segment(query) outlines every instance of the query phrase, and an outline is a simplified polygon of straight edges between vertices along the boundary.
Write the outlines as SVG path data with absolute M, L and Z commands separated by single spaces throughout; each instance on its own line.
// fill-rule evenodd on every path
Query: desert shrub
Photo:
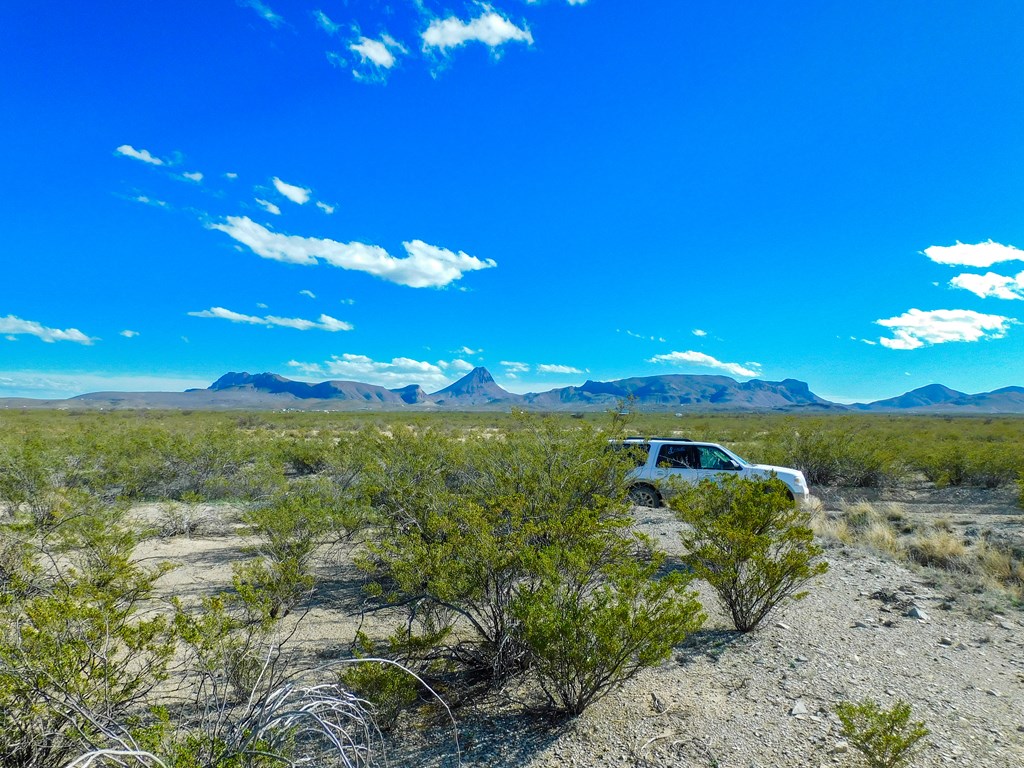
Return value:
M 681 534 L 686 553 L 684 560 L 697 576 L 710 584 L 739 632 L 751 631 L 786 599 L 803 599 L 807 593 L 801 589 L 816 576 L 828 570 L 828 564 L 820 559 L 822 549 L 814 544 L 808 516 L 788 495 L 785 484 L 777 479 L 747 479 L 730 476 L 717 483 L 708 480 L 682 491 L 670 501 L 670 505 L 680 519 L 692 527 Z
M 393 727 L 400 713 L 419 699 L 419 681 L 398 664 L 371 658 L 381 652 L 366 635 L 359 631 L 355 643 L 355 654 L 360 663 L 347 664 L 339 671 L 338 679 L 346 688 L 367 701 L 377 727 L 387 730 Z M 390 639 L 388 650 L 382 655 L 392 658 L 406 656 L 411 650 L 406 636 L 400 634 Z M 427 647 L 432 646 L 434 642 L 428 642 Z
M 540 553 L 544 576 L 533 591 L 519 594 L 514 610 L 521 624 L 520 633 L 549 704 L 555 709 L 574 716 L 645 668 L 662 662 L 678 644 L 702 625 L 705 618 L 695 593 L 684 591 L 690 577 L 677 572 L 660 579 L 653 578 L 662 562 L 661 555 L 641 560 L 627 552 L 628 542 L 620 538 L 609 543 L 611 552 L 589 553 L 556 551 Z
M 858 750 L 869 768 L 898 768 L 909 764 L 915 754 L 920 748 L 923 740 L 929 733 L 923 722 L 911 722 L 911 706 L 900 699 L 891 709 L 882 709 L 873 699 L 856 703 L 842 702 L 836 705 L 835 711 L 842 725 L 842 734 L 854 748 Z
M 128 717 L 141 706 L 152 689 L 164 678 L 174 645 L 168 619 L 142 610 L 163 568 L 144 569 L 130 559 L 136 539 L 120 522 L 120 511 L 95 507 L 65 521 L 38 546 L 8 530 L 8 545 L 21 550 L 13 558 L 20 566 L 0 594 L 0 763 L 11 768 L 58 768 L 77 753 L 103 742 L 110 732 L 121 730 Z M 49 554 L 46 570 L 34 564 L 41 554 Z
M 766 462 L 799 468 L 811 485 L 839 485 L 857 487 L 876 487 L 891 484 L 903 476 L 906 470 L 901 458 L 901 454 L 886 437 L 872 433 L 861 424 L 820 420 L 801 420 L 775 428 L 764 440 Z
M 919 453 L 916 462 L 927 478 L 940 486 L 969 486 L 995 488 L 1012 483 L 1024 467 L 1024 460 L 1021 456 L 1018 445 L 1014 443 L 977 442 L 955 439 L 941 443 L 928 451 Z
M 432 434 L 419 437 L 399 432 L 379 445 L 380 464 L 369 476 L 380 525 L 361 564 L 374 576 L 374 595 L 388 602 L 405 605 L 422 633 L 410 643 L 430 635 L 440 644 L 450 638 L 449 629 L 459 622 L 463 641 L 447 647 L 447 660 L 485 682 L 498 682 L 541 662 L 542 652 L 552 659 L 567 651 L 544 641 L 546 622 L 561 621 L 560 629 L 578 640 L 595 628 L 583 622 L 604 622 L 602 632 L 610 627 L 609 613 L 636 620 L 638 627 L 654 615 L 672 616 L 668 603 L 678 598 L 669 582 L 648 592 L 649 570 L 614 570 L 615 561 L 637 560 L 641 548 L 627 531 L 626 477 L 631 467 L 629 458 L 609 449 L 606 436 L 584 424 L 568 430 L 549 420 L 518 417 L 513 429 L 498 437 L 471 437 L 458 442 Z M 640 652 L 642 631 L 635 637 L 619 638 L 626 660 L 590 659 L 596 669 L 612 669 L 610 687 L 634 673 L 630 659 L 641 658 L 644 664 L 659 653 Z M 588 686 L 584 694 L 556 700 L 578 709 L 606 689 Z M 615 646 L 605 631 L 605 644 L 591 648 L 594 653 L 612 653 Z M 438 651 L 426 655 L 436 663 Z M 556 605 L 567 612 L 557 617 Z
M 316 548 L 332 534 L 352 531 L 362 523 L 359 506 L 345 492 L 328 478 L 303 478 L 264 502 L 253 505 L 244 513 L 243 519 L 250 527 L 250 534 L 255 541 L 248 548 L 259 557 L 235 567 L 234 586 L 249 606 L 260 606 L 258 610 L 272 620 L 282 617 L 313 589 L 314 579 L 311 569 L 311 561 Z

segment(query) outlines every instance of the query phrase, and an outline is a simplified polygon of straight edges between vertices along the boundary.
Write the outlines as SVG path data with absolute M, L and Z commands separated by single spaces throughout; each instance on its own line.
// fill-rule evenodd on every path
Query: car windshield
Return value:
M 741 457 L 734 452 L 727 449 L 722 449 L 729 455 L 737 461 L 744 466 L 753 466 L 753 463 Z

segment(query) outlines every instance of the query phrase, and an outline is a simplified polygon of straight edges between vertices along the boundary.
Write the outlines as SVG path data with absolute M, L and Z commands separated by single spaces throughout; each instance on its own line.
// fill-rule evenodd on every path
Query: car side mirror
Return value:
M 741 469 L 741 465 L 735 461 L 730 460 L 729 467 L 730 470 L 737 471 Z

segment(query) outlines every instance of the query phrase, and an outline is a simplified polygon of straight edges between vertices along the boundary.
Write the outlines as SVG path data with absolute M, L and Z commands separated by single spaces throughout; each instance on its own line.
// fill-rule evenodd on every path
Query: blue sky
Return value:
M 741 379 L 802 378 L 817 394 L 838 400 L 879 399 L 936 381 L 971 393 L 1024 382 L 1024 28 L 1019 2 L 722 2 L 572 0 L 469 2 L 458 0 L 183 0 L 175 4 L 35 1 L 0 7 L 0 155 L 5 183 L 0 191 L 0 396 L 54 397 L 107 389 L 177 389 L 206 385 L 227 370 L 271 371 L 302 380 L 348 379 L 437 389 L 481 364 L 506 388 L 520 392 L 633 375 L 723 373 Z

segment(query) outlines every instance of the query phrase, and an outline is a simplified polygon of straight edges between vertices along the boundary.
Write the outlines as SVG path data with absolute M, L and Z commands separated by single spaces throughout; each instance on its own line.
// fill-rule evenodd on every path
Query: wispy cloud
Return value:
M 272 231 L 246 217 L 228 216 L 224 223 L 207 225 L 211 228 L 225 233 L 263 258 L 294 264 L 314 265 L 322 261 L 335 267 L 369 273 L 382 279 L 414 288 L 441 287 L 461 278 L 467 272 L 497 267 L 495 260 L 476 258 L 461 251 L 455 252 L 416 240 L 403 242 L 408 257 L 399 258 L 392 256 L 383 247 L 356 242 L 343 243 L 332 240 L 280 234 Z
M 335 34 L 338 32 L 342 25 L 334 22 L 321 10 L 318 9 L 313 12 L 314 19 L 319 27 L 329 34 Z
M 499 362 L 505 369 L 507 373 L 512 374 L 525 373 L 530 371 L 530 365 L 524 362 L 512 361 L 505 361 L 503 360 Z
M 552 374 L 583 374 L 587 371 L 571 366 L 558 364 L 539 364 L 536 368 L 538 373 Z
M 168 205 L 165 201 L 154 199 L 144 195 L 138 195 L 131 199 L 137 202 L 156 207 L 166 208 Z
M 192 388 L 206 388 L 212 380 L 193 376 L 130 376 L 100 373 L 75 373 L 19 370 L 15 371 L 0 371 L 0 397 L 67 398 L 90 392 L 109 391 L 166 391 L 179 392 Z
M 996 315 L 984 314 L 969 310 L 939 310 L 923 311 L 915 308 L 895 317 L 874 321 L 879 325 L 890 329 L 894 338 L 879 338 L 880 344 L 890 349 L 907 350 L 949 342 L 972 342 L 987 339 L 997 339 L 1005 336 L 1010 326 L 1018 321 L 1012 318 Z
M 308 289 L 299 290 L 299 294 L 306 296 L 312 299 L 317 298 L 314 292 Z
M 471 356 L 482 354 L 481 353 L 485 350 L 481 349 L 474 349 L 467 346 L 463 346 L 454 352 Z
M 201 172 L 182 172 L 182 177 L 190 181 L 197 182 L 197 183 L 202 181 L 205 175 Z
M 315 204 L 317 208 L 321 209 L 325 214 L 330 215 L 334 213 L 336 209 L 335 206 L 326 203 L 318 200 Z
M 116 152 L 121 155 L 139 160 L 146 163 L 158 166 L 163 166 L 166 164 L 164 160 L 151 154 L 148 150 L 142 149 L 136 149 L 130 145 L 125 144 L 116 148 Z
M 272 181 L 274 186 L 280 194 L 297 204 L 302 205 L 309 201 L 311 193 L 310 189 L 284 182 L 279 177 L 274 177 Z
M 287 364 L 305 375 L 316 377 L 327 377 L 365 382 L 393 388 L 410 384 L 420 384 L 429 387 L 442 387 L 451 381 L 451 377 L 445 373 L 444 367 L 451 367 L 448 363 L 444 365 L 402 357 L 393 358 L 390 362 L 378 361 L 364 355 L 346 353 L 334 356 L 322 363 L 310 363 L 293 360 Z
M 638 333 L 628 329 L 624 331 L 626 335 L 635 338 L 645 340 L 661 342 L 665 342 L 667 340 L 663 337 Z
M 693 329 L 692 332 L 693 335 L 699 337 L 707 337 L 707 331 L 700 329 Z
M 243 7 L 247 7 L 252 9 L 262 18 L 276 28 L 284 23 L 284 19 L 276 13 L 265 3 L 260 0 L 237 0 L 238 4 Z
M 228 320 L 232 322 L 271 327 L 276 326 L 292 328 L 300 331 L 313 330 L 319 330 L 333 332 L 353 330 L 353 325 L 324 314 L 320 315 L 317 321 L 299 318 L 289 318 L 270 315 L 264 316 L 257 316 L 241 314 L 222 307 L 213 307 L 207 310 L 188 312 L 189 316 L 201 318 L 212 318 Z
M 991 272 L 981 275 L 967 273 L 956 276 L 950 282 L 951 286 L 967 290 L 982 298 L 990 297 L 1011 300 L 1017 300 L 1024 299 L 1024 270 L 1015 276 L 1005 276 Z
M 13 315 L 0 318 L 0 334 L 12 337 L 24 335 L 34 336 L 45 342 L 50 343 L 61 341 L 67 341 L 89 346 L 99 339 L 88 336 L 75 328 L 63 329 L 51 328 L 34 321 L 25 320 Z
M 1004 245 L 991 240 L 975 244 L 967 244 L 957 241 L 955 245 L 949 246 L 930 246 L 922 252 L 934 262 L 941 264 L 987 268 L 997 263 L 1011 261 L 1024 261 L 1024 251 L 1010 245 Z
M 755 377 L 760 375 L 760 364 L 752 362 L 743 363 L 723 362 L 705 353 L 694 351 L 677 351 L 652 357 L 646 362 L 661 363 L 686 364 L 721 370 L 737 376 Z
M 483 6 L 483 14 L 469 21 L 464 21 L 454 16 L 443 19 L 434 19 L 421 34 L 424 52 L 434 48 L 442 53 L 470 42 L 479 42 L 494 49 L 510 41 L 517 41 L 532 45 L 533 38 L 528 26 L 518 27 L 507 18 L 500 15 L 488 6 Z
M 257 197 L 254 201 L 266 211 L 274 215 L 281 215 L 280 207 L 269 201 Z
M 126 338 L 134 338 L 139 336 L 139 332 L 132 330 L 127 329 L 120 331 L 120 335 Z

